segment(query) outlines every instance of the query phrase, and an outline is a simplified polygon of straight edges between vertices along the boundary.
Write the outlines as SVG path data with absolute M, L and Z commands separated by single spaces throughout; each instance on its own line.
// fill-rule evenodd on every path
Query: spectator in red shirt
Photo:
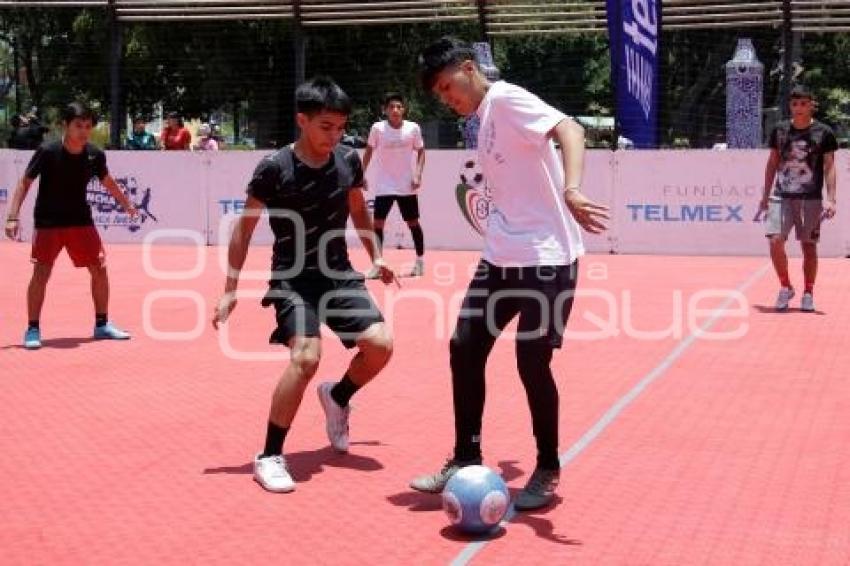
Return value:
M 178 113 L 172 112 L 167 115 L 167 126 L 162 130 L 161 137 L 161 145 L 164 150 L 186 150 L 190 149 L 191 139 L 191 134 L 187 128 L 185 128 L 182 120 Z

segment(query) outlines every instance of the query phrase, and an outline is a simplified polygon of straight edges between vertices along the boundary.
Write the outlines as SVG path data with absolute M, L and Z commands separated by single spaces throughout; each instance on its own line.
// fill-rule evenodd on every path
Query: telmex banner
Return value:
M 661 0 L 607 0 L 607 12 L 611 58 L 612 82 L 615 86 L 616 102 L 616 116 L 621 135 L 632 140 L 637 148 L 656 148 L 658 144 L 659 67 L 661 44 Z
M 583 189 L 593 200 L 610 206 L 612 217 L 607 233 L 597 236 L 584 234 L 585 247 L 591 252 L 681 255 L 761 255 L 766 253 L 763 219 L 758 213 L 767 150 L 716 151 L 621 151 L 593 150 L 587 152 Z M 140 243 L 154 231 L 158 243 L 226 245 L 232 224 L 244 206 L 246 185 L 257 163 L 270 152 L 225 152 L 210 154 L 174 152 L 108 152 L 108 168 L 142 213 L 137 221 L 131 221 L 96 181 L 89 186 L 88 197 L 95 221 L 106 243 Z M 457 150 L 428 151 L 420 196 L 421 219 L 428 249 L 479 250 L 482 246 L 482 235 L 492 203 L 475 151 Z M 850 212 L 850 152 L 842 149 L 837 155 L 839 205 L 837 218 L 824 223 L 820 248 L 823 256 L 844 256 L 850 252 L 850 225 L 845 219 Z M 0 149 L 0 218 L 4 217 L 16 183 L 28 163 L 31 153 Z M 407 228 L 394 208 L 385 227 L 386 247 L 413 247 Z M 24 240 L 32 235 L 32 210 L 38 185 L 34 184 L 21 215 Z M 254 244 L 269 244 L 273 240 L 266 222 L 262 222 L 254 237 Z M 359 245 L 353 231 L 348 238 L 353 245 Z M 796 253 L 798 246 L 790 245 L 789 252 Z M 373 195 L 365 193 L 370 205 Z

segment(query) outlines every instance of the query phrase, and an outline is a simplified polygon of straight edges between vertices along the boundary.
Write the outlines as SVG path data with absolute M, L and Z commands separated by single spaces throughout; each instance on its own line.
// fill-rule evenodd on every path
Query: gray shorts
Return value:
M 786 241 L 793 226 L 798 240 L 805 243 L 818 243 L 820 236 L 820 231 L 823 209 L 821 200 L 786 199 L 771 196 L 766 219 L 766 237 L 780 236 Z

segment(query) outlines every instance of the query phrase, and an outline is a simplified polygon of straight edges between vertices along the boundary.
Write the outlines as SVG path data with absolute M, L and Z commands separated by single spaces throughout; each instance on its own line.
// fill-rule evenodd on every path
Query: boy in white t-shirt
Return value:
M 489 82 L 475 59 L 475 52 L 468 44 L 453 38 L 444 38 L 427 47 L 419 58 L 423 87 L 438 96 L 443 103 L 462 116 L 476 115 L 480 120 L 478 139 L 479 159 L 492 199 L 483 255 L 463 303 L 450 347 L 455 423 L 455 452 L 439 472 L 414 479 L 410 487 L 423 492 L 440 493 L 451 476 L 464 466 L 481 463 L 481 426 L 485 395 L 485 364 L 499 334 L 517 314 L 516 356 L 518 370 L 527 395 L 537 447 L 536 469 L 514 503 L 518 510 L 536 509 L 552 503 L 560 472 L 558 448 L 558 392 L 550 367 L 553 350 L 560 347 L 577 283 L 577 260 L 584 252 L 579 226 L 594 234 L 603 231 L 608 209 L 589 200 L 580 192 L 584 154 L 584 134 L 581 126 L 528 91 L 503 81 Z
M 419 220 L 418 191 L 420 187 L 425 158 L 425 149 L 419 124 L 404 119 L 406 109 L 403 96 L 398 93 L 390 93 L 385 96 L 383 109 L 387 119 L 372 125 L 363 159 L 364 173 L 374 160 L 375 173 L 371 188 L 375 194 L 373 223 L 379 246 L 383 244 L 383 226 L 393 204 L 398 203 L 402 217 L 410 229 L 417 257 L 410 275 L 421 276 L 424 271 L 424 235 Z M 377 278 L 378 272 L 374 268 L 367 274 L 367 278 Z M 415 167 L 413 161 L 414 153 L 416 157 Z

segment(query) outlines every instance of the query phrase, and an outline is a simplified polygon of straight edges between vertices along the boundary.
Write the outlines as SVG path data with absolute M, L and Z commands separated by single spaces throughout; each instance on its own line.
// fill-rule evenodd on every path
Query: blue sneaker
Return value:
M 104 326 L 95 326 L 93 337 L 100 340 L 104 339 L 113 340 L 126 340 L 130 339 L 130 334 L 119 329 L 110 322 L 107 322 Z
M 41 348 L 42 344 L 41 340 L 40 329 L 31 327 L 29 327 L 26 331 L 24 336 L 23 345 L 25 349 L 34 350 Z

